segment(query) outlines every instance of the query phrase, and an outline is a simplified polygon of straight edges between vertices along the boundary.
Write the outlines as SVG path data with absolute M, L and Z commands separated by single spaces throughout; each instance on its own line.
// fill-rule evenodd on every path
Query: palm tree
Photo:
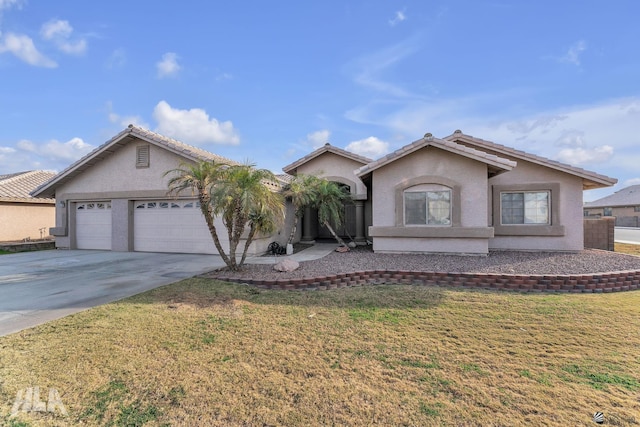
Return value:
M 190 188 L 193 194 L 197 193 L 201 209 L 217 250 L 229 269 L 236 271 L 243 266 L 250 245 L 257 234 L 271 232 L 279 225 L 284 215 L 282 195 L 273 192 L 265 185 L 265 181 L 275 182 L 275 177 L 270 171 L 263 169 L 255 169 L 252 164 L 234 165 L 203 161 L 195 164 L 182 164 L 179 168 L 168 171 L 164 175 L 175 174 L 168 181 L 169 193 L 175 195 Z M 221 244 L 214 223 L 215 216 L 220 216 L 228 234 L 229 242 L 229 253 L 227 254 Z M 240 263 L 237 262 L 236 251 L 244 232 L 249 227 Z
M 294 212 L 294 219 L 288 242 L 288 244 L 292 244 L 296 231 L 298 222 L 303 215 L 305 208 L 314 204 L 314 200 L 316 193 L 314 186 L 318 183 L 318 178 L 312 175 L 308 175 L 298 174 L 284 187 L 283 192 L 284 197 L 290 200 L 293 206 Z
M 216 247 L 225 264 L 230 265 L 231 261 L 225 252 L 220 242 L 214 223 L 215 214 L 212 208 L 210 191 L 212 186 L 220 179 L 223 172 L 229 166 L 223 163 L 209 162 L 202 161 L 195 164 L 182 163 L 178 168 L 167 171 L 164 176 L 174 174 L 168 181 L 169 195 L 177 196 L 180 192 L 190 189 L 193 196 L 197 194 L 200 204 L 200 208 Z
M 318 178 L 318 182 L 314 186 L 314 197 L 313 206 L 317 209 L 319 222 L 325 226 L 336 240 L 342 246 L 347 246 L 343 240 L 337 234 L 331 225 L 333 223 L 337 228 L 341 225 L 344 219 L 344 202 L 349 200 L 350 196 L 343 187 L 336 183 L 322 178 Z
M 228 267 L 232 270 L 238 270 L 244 263 L 248 249 L 256 234 L 273 232 L 282 221 L 284 217 L 284 202 L 281 194 L 272 191 L 265 185 L 265 181 L 276 182 L 274 174 L 266 169 L 256 169 L 251 163 L 241 165 L 232 165 L 225 169 L 220 178 L 211 188 L 211 204 L 214 215 L 220 215 L 228 233 L 230 246 Z M 238 245 L 247 226 L 249 227 L 247 238 L 245 242 L 240 263 L 236 262 L 236 254 Z

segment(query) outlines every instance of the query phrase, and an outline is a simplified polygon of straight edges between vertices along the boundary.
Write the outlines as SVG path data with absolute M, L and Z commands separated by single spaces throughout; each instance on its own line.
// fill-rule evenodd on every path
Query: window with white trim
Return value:
M 447 225 L 451 225 L 451 190 L 447 189 L 421 189 L 414 187 L 404 191 L 404 225 L 433 225 L 438 226 Z
M 550 191 L 523 191 L 521 192 L 503 192 L 500 194 L 501 210 L 501 225 L 507 225 L 538 224 L 546 225 L 550 224 Z

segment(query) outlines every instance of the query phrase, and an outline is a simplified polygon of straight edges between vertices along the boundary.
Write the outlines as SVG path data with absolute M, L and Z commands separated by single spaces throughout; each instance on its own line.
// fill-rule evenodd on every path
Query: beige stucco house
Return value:
M 32 240 L 49 237 L 49 228 L 55 226 L 55 200 L 51 198 L 35 198 L 30 195 L 32 191 L 55 176 L 55 172 L 36 170 L 3 175 L 0 175 L 0 241 Z
M 594 201 L 585 203 L 583 212 L 586 217 L 593 216 L 597 217 L 608 216 L 612 216 L 616 218 L 614 223 L 618 226 L 640 227 L 640 185 L 633 185 L 619 190 L 612 194 Z
M 618 180 L 470 136 L 457 131 L 444 139 L 435 138 L 430 134 L 380 159 L 372 161 L 327 145 L 282 169 L 289 174 L 314 173 L 348 185 L 355 201 L 353 232 L 356 241 L 363 239 L 371 241 L 375 252 L 487 254 L 489 250 L 534 250 L 577 251 L 583 249 L 582 190 L 612 186 Z M 303 221 L 303 239 L 310 240 L 320 236 L 312 211 Z
M 610 186 L 616 183 L 616 179 L 456 132 L 440 140 L 430 134 L 375 161 L 327 144 L 283 168 L 286 175 L 315 174 L 339 183 L 349 191 L 353 201 L 345 206 L 345 222 L 337 233 L 358 244 L 372 243 L 375 252 L 487 254 L 489 250 L 579 251 L 583 249 L 582 190 Z M 33 193 L 37 197 L 56 198 L 56 225 L 52 230 L 59 248 L 200 253 L 217 253 L 193 194 L 183 194 L 176 199 L 167 196 L 166 171 L 177 167 L 180 162 L 196 162 L 202 160 L 233 161 L 135 126 L 129 127 L 57 175 Z M 308 208 L 302 220 L 301 232 L 297 239 L 307 243 L 331 236 L 318 224 L 316 212 Z M 271 241 L 285 244 L 290 224 L 276 234 L 257 239 L 249 250 L 253 255 L 264 252 Z
M 132 125 L 61 172 L 48 182 L 33 192 L 34 197 L 56 197 L 56 210 L 55 227 L 51 229 L 51 234 L 56 236 L 56 248 L 214 254 L 218 253 L 200 210 L 196 196 L 188 191 L 175 198 L 167 195 L 167 183 L 171 176 L 164 176 L 167 171 L 179 167 L 181 163 L 193 163 L 204 160 L 237 164 L 237 162 L 144 129 Z M 255 239 L 249 249 L 248 254 L 264 253 L 272 236 L 262 236 Z M 219 236 L 223 247 L 228 251 L 228 239 L 224 231 Z M 219 218 L 216 223 L 218 230 L 225 230 Z

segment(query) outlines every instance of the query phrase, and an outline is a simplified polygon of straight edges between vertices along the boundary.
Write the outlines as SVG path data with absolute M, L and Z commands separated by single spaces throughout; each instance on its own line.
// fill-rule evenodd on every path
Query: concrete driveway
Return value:
M 0 256 L 0 336 L 15 332 L 95 306 L 114 301 L 211 270 L 225 265 L 220 256 L 202 255 L 74 250 L 51 250 L 45 251 L 20 253 Z

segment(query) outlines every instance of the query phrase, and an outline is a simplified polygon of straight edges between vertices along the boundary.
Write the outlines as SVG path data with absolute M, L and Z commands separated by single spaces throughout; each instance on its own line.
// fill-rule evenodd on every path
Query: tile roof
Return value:
M 426 134 L 424 138 L 415 141 L 385 156 L 362 167 L 356 171 L 356 175 L 362 177 L 377 169 L 424 147 L 431 146 L 435 147 L 473 159 L 487 164 L 497 171 L 508 171 L 515 167 L 517 163 L 513 161 L 469 147 L 450 141 L 433 137 L 431 134 Z
M 633 206 L 640 205 L 640 185 L 634 185 L 619 190 L 612 194 L 594 201 L 585 203 L 584 207 L 590 208 L 622 206 Z
M 5 202 L 33 203 L 54 204 L 56 199 L 50 198 L 34 198 L 29 194 L 36 188 L 53 178 L 56 174 L 53 172 L 38 170 L 2 175 L 0 175 L 0 201 Z
M 235 164 L 240 164 L 239 162 L 226 158 L 202 149 L 182 142 L 177 140 L 137 126 L 129 125 L 125 132 L 129 129 L 129 133 L 149 142 L 154 142 L 167 148 L 177 153 L 193 159 L 194 160 L 211 160 L 232 165 Z
M 445 140 L 457 142 L 466 145 L 471 145 L 477 148 L 498 152 L 499 154 L 511 156 L 526 161 L 544 166 L 583 178 L 583 189 L 589 189 L 605 187 L 613 185 L 617 183 L 617 179 L 613 178 L 590 171 L 536 155 L 512 148 L 499 144 L 464 134 L 461 130 L 456 130 L 453 134 L 444 138 Z
M 46 196 L 53 197 L 55 193 L 55 187 L 71 179 L 97 162 L 105 158 L 135 138 L 139 139 L 164 148 L 170 151 L 193 161 L 213 161 L 232 165 L 241 163 L 236 161 L 220 156 L 202 149 L 179 141 L 137 126 L 129 125 L 128 127 L 59 173 L 49 182 L 39 187 L 32 192 L 35 196 Z
M 296 161 L 282 168 L 283 171 L 288 174 L 295 174 L 297 168 L 324 153 L 329 152 L 355 161 L 365 165 L 373 161 L 368 158 L 334 146 L 328 143 Z

